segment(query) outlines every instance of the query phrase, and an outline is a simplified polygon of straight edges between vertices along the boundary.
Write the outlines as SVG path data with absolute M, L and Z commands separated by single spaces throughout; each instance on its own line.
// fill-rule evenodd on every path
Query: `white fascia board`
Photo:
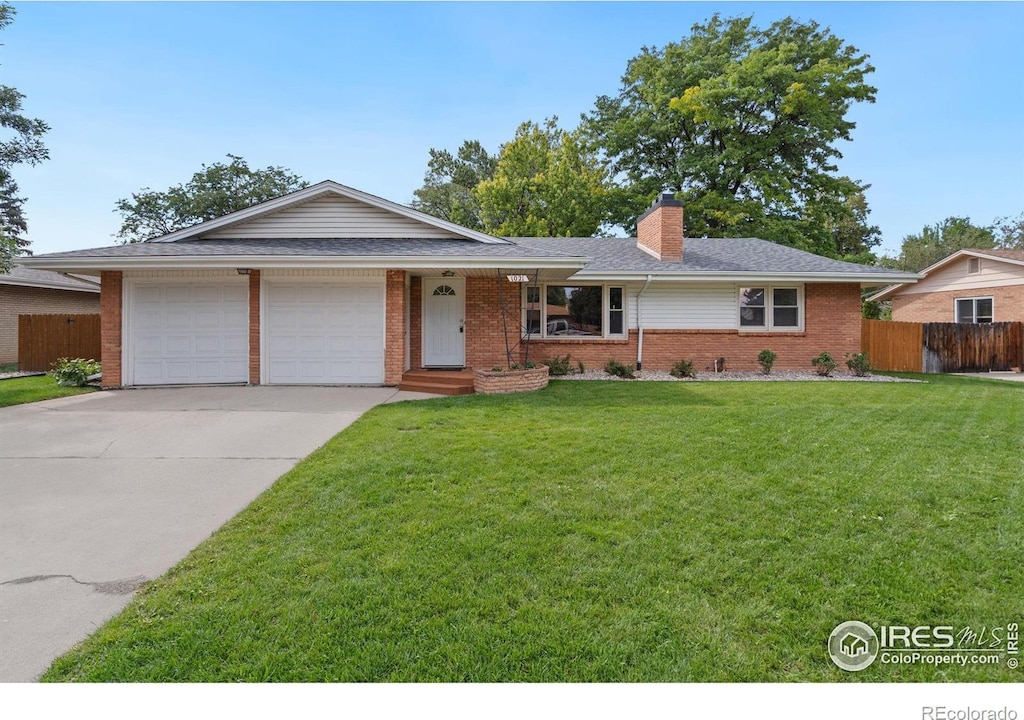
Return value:
M 590 258 L 535 258 L 525 257 L 503 258 L 464 256 L 346 256 L 246 256 L 176 256 L 108 258 L 87 257 L 77 258 L 34 258 L 22 263 L 27 267 L 65 272 L 79 272 L 87 270 L 184 269 L 232 269 L 243 268 L 276 269 L 292 268 L 301 269 L 346 268 L 371 269 L 407 269 L 449 267 L 456 269 L 577 269 L 584 267 Z
M 65 290 L 75 292 L 100 293 L 100 288 L 98 284 L 93 287 L 73 286 L 56 282 L 36 281 L 0 277 L 0 285 L 18 286 L 48 289 Z M 20 261 L 18 265 L 24 265 Z M 89 282 L 84 280 L 81 282 Z
M 487 244 L 512 244 L 503 239 L 449 222 L 370 194 L 327 180 L 274 199 L 146 241 L 156 243 L 167 243 L 189 238 L 252 219 L 261 215 L 272 213 L 323 195 L 333 194 L 343 196 L 452 233 Z
M 745 273 L 712 271 L 698 272 L 589 272 L 583 271 L 573 276 L 574 278 L 599 281 L 646 281 L 649 277 L 654 281 L 725 282 L 845 282 L 859 283 L 863 286 L 873 286 L 889 283 L 914 283 L 923 276 L 902 274 L 895 275 L 885 274 L 871 275 L 843 273 Z

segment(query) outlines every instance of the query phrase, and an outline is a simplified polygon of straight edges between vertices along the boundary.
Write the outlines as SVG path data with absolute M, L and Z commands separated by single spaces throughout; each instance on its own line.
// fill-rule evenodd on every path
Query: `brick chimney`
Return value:
M 678 262 L 682 261 L 684 227 L 684 210 L 682 201 L 676 200 L 673 192 L 663 192 L 637 221 L 637 246 L 665 262 Z

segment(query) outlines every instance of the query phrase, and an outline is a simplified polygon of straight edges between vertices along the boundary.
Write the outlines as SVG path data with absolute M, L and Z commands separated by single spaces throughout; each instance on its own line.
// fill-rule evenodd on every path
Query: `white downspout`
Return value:
M 637 297 L 638 333 L 638 347 L 636 367 L 638 371 L 642 369 L 643 341 L 644 331 L 642 312 L 642 304 L 641 300 L 644 293 L 652 281 L 652 275 L 648 274 L 644 285 Z

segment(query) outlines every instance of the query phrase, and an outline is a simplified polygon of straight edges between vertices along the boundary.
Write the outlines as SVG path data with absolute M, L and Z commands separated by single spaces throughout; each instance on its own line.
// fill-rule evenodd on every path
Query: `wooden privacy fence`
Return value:
M 18 362 L 20 371 L 48 371 L 55 360 L 64 357 L 100 360 L 100 314 L 73 314 L 23 315 L 18 317 Z
M 922 325 L 918 323 L 871 320 L 863 319 L 862 323 L 861 344 L 862 351 L 867 352 L 869 362 L 874 369 L 881 370 L 909 372 L 922 372 Z
M 927 373 L 1004 371 L 1024 366 L 1024 323 L 1015 322 L 977 324 L 957 323 L 928 323 L 923 325 L 923 371 Z
M 962 323 L 914 323 L 871 320 L 862 320 L 862 350 L 868 353 L 869 361 L 874 368 L 880 370 L 934 373 L 998 371 L 1024 367 L 1024 323 L 1016 322 L 972 324 Z

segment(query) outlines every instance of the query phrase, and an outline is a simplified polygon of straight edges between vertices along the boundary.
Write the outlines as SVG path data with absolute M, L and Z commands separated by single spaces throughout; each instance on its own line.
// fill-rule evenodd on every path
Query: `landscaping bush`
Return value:
M 578 373 L 582 375 L 584 372 L 585 374 L 585 368 L 584 364 L 582 360 L 578 360 L 577 363 L 577 369 Z
M 86 385 L 89 377 L 100 372 L 101 364 L 93 359 L 87 360 L 82 358 L 70 359 L 65 357 L 59 359 L 52 364 L 52 374 L 58 385 L 69 387 L 80 387 Z
M 825 377 L 830 377 L 832 373 L 838 365 L 838 364 L 828 352 L 822 352 L 816 357 L 812 359 L 811 364 L 819 375 Z
M 757 358 L 758 362 L 761 366 L 762 370 L 765 375 L 769 375 L 777 356 L 774 352 L 768 349 L 764 349 L 759 352 Z
M 568 375 L 571 369 L 570 362 L 570 354 L 563 356 L 557 355 L 551 358 L 546 359 L 545 363 L 548 367 L 550 375 L 556 377 Z
M 871 369 L 866 352 L 846 354 L 846 362 L 847 366 L 854 375 L 858 377 L 864 377 L 868 375 Z
M 688 377 L 689 378 L 696 378 L 696 371 L 692 362 L 688 360 L 681 360 L 676 363 L 670 371 L 671 375 L 678 378 Z
M 609 360 L 604 367 L 606 373 L 625 379 L 635 379 L 635 367 L 632 365 L 624 365 L 614 360 Z

